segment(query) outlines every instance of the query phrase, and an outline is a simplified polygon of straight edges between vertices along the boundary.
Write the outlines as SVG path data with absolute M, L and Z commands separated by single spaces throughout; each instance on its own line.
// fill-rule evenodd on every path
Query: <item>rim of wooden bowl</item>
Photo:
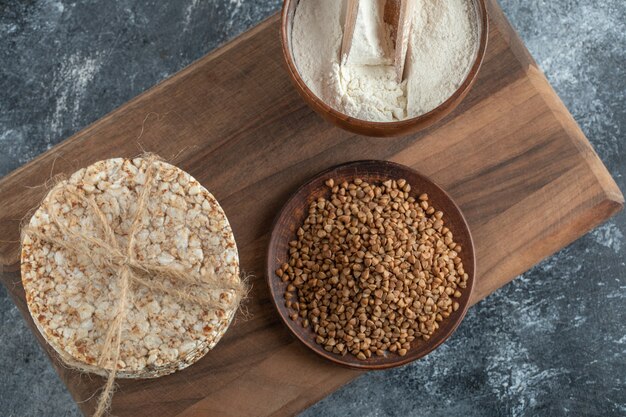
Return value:
M 337 364 L 357 369 L 370 370 L 386 369 L 403 365 L 421 358 L 430 353 L 452 335 L 463 319 L 469 307 L 472 291 L 474 287 L 476 266 L 475 251 L 471 232 L 461 211 L 446 191 L 429 178 L 406 166 L 386 161 L 367 160 L 351 162 L 333 167 L 316 175 L 298 188 L 281 209 L 273 224 L 266 260 L 266 277 L 272 301 L 281 319 L 294 336 L 317 354 Z M 289 316 L 290 312 L 285 305 L 284 293 L 288 284 L 276 276 L 275 272 L 288 258 L 288 243 L 296 238 L 296 232 L 306 217 L 310 203 L 321 196 L 328 196 L 330 192 L 324 181 L 331 178 L 337 182 L 358 178 L 371 182 L 379 183 L 387 179 L 405 179 L 411 186 L 411 196 L 417 196 L 425 192 L 436 209 L 443 211 L 445 224 L 452 231 L 455 241 L 462 246 L 461 256 L 465 271 L 469 275 L 467 287 L 455 301 L 459 302 L 459 309 L 440 323 L 440 327 L 429 341 L 414 341 L 406 356 L 402 357 L 394 353 L 390 353 L 382 357 L 374 356 L 364 361 L 359 360 L 350 354 L 343 356 L 328 352 L 315 342 L 315 333 L 309 328 L 303 328 L 301 324 L 302 318 L 292 322 Z
M 480 33 L 479 46 L 471 68 L 466 77 L 459 87 L 448 99 L 431 111 L 422 115 L 401 121 L 389 122 L 375 122 L 362 120 L 348 116 L 334 109 L 324 102 L 313 93 L 302 79 L 295 63 L 291 48 L 291 34 L 292 18 L 299 0 L 284 0 L 281 17 L 281 41 L 283 53 L 289 75 L 297 90 L 307 103 L 311 107 L 326 120 L 339 127 L 351 132 L 368 136 L 381 137 L 401 136 L 422 130 L 441 120 L 455 109 L 470 91 L 475 82 L 484 59 L 488 41 L 489 21 L 485 0 L 473 0 L 478 16 Z

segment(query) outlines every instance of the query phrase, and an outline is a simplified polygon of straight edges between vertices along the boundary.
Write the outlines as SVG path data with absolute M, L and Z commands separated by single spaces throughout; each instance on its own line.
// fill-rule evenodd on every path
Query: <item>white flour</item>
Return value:
M 381 19 L 385 0 L 361 0 L 349 61 L 342 65 L 339 58 L 346 1 L 330 0 L 300 0 L 295 15 L 292 34 L 293 51 L 297 67 L 307 86 L 319 97 L 338 111 L 359 119 L 374 121 L 394 121 L 418 116 L 433 109 L 450 97 L 466 77 L 476 53 L 478 40 L 476 13 L 471 0 L 418 0 L 414 12 L 405 79 L 401 84 L 396 82 L 393 64 L 393 45 L 388 37 L 388 29 Z

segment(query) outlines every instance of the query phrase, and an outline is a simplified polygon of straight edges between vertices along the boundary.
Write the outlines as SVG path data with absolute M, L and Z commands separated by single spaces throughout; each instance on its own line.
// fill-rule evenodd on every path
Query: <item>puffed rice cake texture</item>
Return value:
M 41 334 L 66 363 L 102 375 L 113 369 L 112 359 L 99 367 L 98 362 L 108 327 L 115 315 L 119 281 L 113 270 L 96 267 L 86 254 L 73 252 L 24 233 L 22 243 L 21 270 L 28 308 Z M 213 276 L 226 283 L 236 284 L 240 282 L 238 253 L 231 227 L 217 200 L 189 174 L 166 162 L 156 161 L 153 169 L 155 174 L 134 247 L 137 259 L 189 271 L 202 279 Z M 187 367 L 197 361 L 216 345 L 229 326 L 236 312 L 237 304 L 232 290 L 212 290 L 198 286 L 194 292 L 219 300 L 221 309 L 208 309 L 141 286 L 133 286 L 126 319 L 123 324 L 117 377 L 148 378 L 162 376 Z M 125 159 L 117 158 L 98 162 L 73 174 L 68 180 L 58 183 L 52 191 L 60 188 L 74 191 L 81 196 L 91 196 L 108 219 L 121 247 L 126 247 L 128 231 L 135 216 L 138 198 L 144 187 L 148 162 L 146 158 Z M 53 210 L 62 222 L 75 232 L 100 234 L 97 220 L 84 200 L 71 193 L 57 192 L 53 202 L 50 192 L 28 224 L 49 236 L 62 237 L 57 227 L 51 223 L 49 215 Z

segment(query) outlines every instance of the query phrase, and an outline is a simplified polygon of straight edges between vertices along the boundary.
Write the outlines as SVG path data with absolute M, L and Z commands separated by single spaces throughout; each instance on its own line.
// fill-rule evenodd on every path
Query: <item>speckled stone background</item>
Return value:
M 626 214 L 621 214 L 531 270 L 472 309 L 456 334 L 442 347 L 423 360 L 396 370 L 367 374 L 304 412 L 303 417 L 358 416 L 626 416 Z M 278 10 L 280 0 L 130 0 L 100 1 L 0 0 L 0 176 L 4 175 Z M 623 190 L 626 186 L 626 0 L 501 0 L 505 12 Z M 79 416 L 79 412 L 4 289 L 0 286 L 0 416 Z

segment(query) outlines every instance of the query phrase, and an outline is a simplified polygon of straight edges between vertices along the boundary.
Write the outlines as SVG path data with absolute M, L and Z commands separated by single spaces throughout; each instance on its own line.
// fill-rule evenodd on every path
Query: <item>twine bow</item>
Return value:
M 155 178 L 155 164 L 160 158 L 155 155 L 148 155 L 145 183 L 137 202 L 137 206 L 134 217 L 127 235 L 127 244 L 122 248 L 106 217 L 92 196 L 88 196 L 60 187 L 52 191 L 48 198 L 53 202 L 57 193 L 66 192 L 85 202 L 98 221 L 103 238 L 80 232 L 74 232 L 61 221 L 53 209 L 48 214 L 52 224 L 56 226 L 64 238 L 52 237 L 31 226 L 24 227 L 23 233 L 55 245 L 75 254 L 86 255 L 95 266 L 108 269 L 118 280 L 119 296 L 115 316 L 106 334 L 97 365 L 103 368 L 108 361 L 113 363 L 93 416 L 100 417 L 105 414 L 110 406 L 119 359 L 123 324 L 127 314 L 129 299 L 133 287 L 143 287 L 172 296 L 181 301 L 195 303 L 207 309 L 222 309 L 219 299 L 198 296 L 192 289 L 201 286 L 204 290 L 227 291 L 233 294 L 233 305 L 238 306 L 246 292 L 246 285 L 242 282 L 224 284 L 214 274 L 201 280 L 192 273 L 175 268 L 137 259 L 135 251 L 135 236 L 140 228 L 147 203 Z M 175 282 L 176 286 L 165 285 L 168 281 Z

